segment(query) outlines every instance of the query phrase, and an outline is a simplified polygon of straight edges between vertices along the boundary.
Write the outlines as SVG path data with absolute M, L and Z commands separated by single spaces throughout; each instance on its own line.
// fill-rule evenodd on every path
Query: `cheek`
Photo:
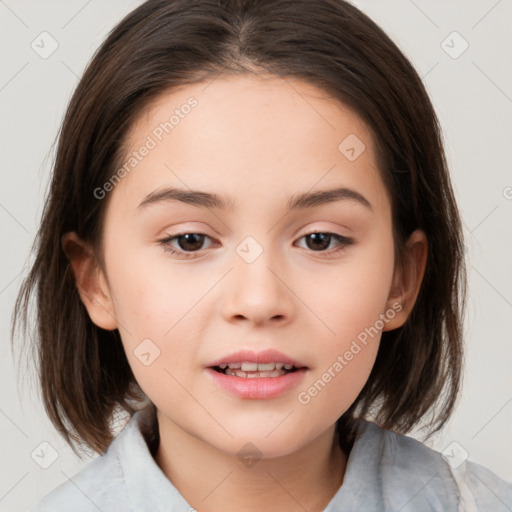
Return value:
M 180 288 L 179 284 L 167 284 L 161 273 L 155 273 L 153 269 L 138 273 L 136 279 L 132 280 L 132 288 L 118 297 L 117 306 L 118 319 L 125 327 L 121 332 L 123 346 L 136 381 L 148 397 L 158 406 L 165 406 L 178 410 L 186 409 L 188 396 L 183 390 L 182 386 L 188 387 L 188 379 L 191 367 L 196 363 L 198 343 L 201 338 L 194 333 L 193 315 L 190 311 L 192 306 L 197 300 L 197 295 L 192 296 L 190 289 L 191 283 Z
M 316 269 L 313 280 L 309 277 L 302 281 L 300 292 L 310 308 L 319 318 L 319 331 L 327 342 L 334 349 L 340 350 L 361 332 L 373 326 L 380 316 L 388 307 L 387 302 L 393 276 L 394 262 L 394 249 L 391 237 L 379 236 L 362 246 L 350 251 L 333 266 L 326 266 L 320 270 Z
M 190 314 L 212 284 L 197 272 L 188 272 L 185 267 L 165 261 L 165 256 L 146 256 L 144 251 L 140 251 L 139 256 L 133 256 L 117 265 L 113 273 L 112 286 L 114 293 L 114 307 L 117 319 L 126 332 L 128 338 L 135 342 L 140 338 L 151 338 L 164 341 L 172 338 L 175 331 L 183 329 Z
M 118 263 L 110 273 L 110 279 L 115 312 L 125 351 L 136 380 L 144 391 L 152 398 L 156 399 L 164 390 L 176 399 L 186 398 L 177 382 L 186 383 L 192 368 L 198 365 L 203 330 L 208 321 L 208 292 L 220 278 L 214 271 L 208 274 L 190 271 L 185 266 L 173 264 L 165 260 L 165 255 L 155 258 L 154 254 L 150 257 L 141 250 L 138 257 L 134 251 L 129 258 L 117 259 Z

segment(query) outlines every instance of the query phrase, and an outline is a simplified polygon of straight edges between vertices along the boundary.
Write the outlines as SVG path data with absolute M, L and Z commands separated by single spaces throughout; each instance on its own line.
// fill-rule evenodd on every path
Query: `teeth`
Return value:
M 283 370 L 263 371 L 255 372 L 245 372 L 241 370 L 228 368 L 226 371 L 226 375 L 235 376 L 245 378 L 258 378 L 279 377 L 287 374 L 287 372 Z
M 267 377 L 279 377 L 286 374 L 288 370 L 291 370 L 295 367 L 291 364 L 286 364 L 281 362 L 273 363 L 275 362 L 265 363 L 243 362 L 239 362 L 235 363 L 227 363 L 219 364 L 218 367 L 227 375 L 228 375 L 246 378 Z
M 222 364 L 218 366 L 222 369 L 230 368 L 228 369 L 239 369 L 244 372 L 267 372 L 275 370 L 280 370 L 283 368 L 287 370 L 291 370 L 294 366 L 290 364 L 278 363 L 271 362 L 267 363 L 240 362 L 236 363 Z
M 241 370 L 245 372 L 249 372 L 257 371 L 258 369 L 258 364 L 256 363 L 252 363 L 245 362 L 241 363 Z
M 257 366 L 257 370 L 261 372 L 262 371 L 271 371 L 275 369 L 275 363 L 267 363 L 265 364 L 258 364 Z

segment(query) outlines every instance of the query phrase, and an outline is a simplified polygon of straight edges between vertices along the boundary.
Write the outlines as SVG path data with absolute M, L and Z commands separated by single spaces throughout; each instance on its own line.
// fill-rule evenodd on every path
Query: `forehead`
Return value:
M 119 202 L 116 196 L 123 198 L 122 207 L 135 209 L 145 196 L 159 187 L 170 186 L 194 189 L 204 189 L 226 197 L 236 206 L 245 201 L 272 199 L 314 188 L 317 183 L 322 188 L 334 185 L 359 186 L 377 196 L 382 193 L 382 183 L 376 164 L 375 148 L 372 133 L 356 113 L 315 86 L 296 79 L 257 75 L 216 77 L 213 81 L 191 84 L 163 93 L 140 114 L 126 138 L 124 163 L 127 171 L 113 192 L 112 203 Z

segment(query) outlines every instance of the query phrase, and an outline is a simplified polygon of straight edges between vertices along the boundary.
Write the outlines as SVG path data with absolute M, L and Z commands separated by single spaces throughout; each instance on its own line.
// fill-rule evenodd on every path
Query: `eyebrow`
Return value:
M 216 194 L 197 190 L 172 188 L 163 188 L 165 189 L 156 190 L 147 195 L 137 208 L 142 209 L 152 205 L 176 201 L 204 208 L 212 208 L 226 210 L 235 210 L 235 201 L 231 198 L 224 198 Z M 294 195 L 288 201 L 287 206 L 290 210 L 310 208 L 321 205 L 343 200 L 347 200 L 356 201 L 370 210 L 374 211 L 371 204 L 361 193 L 349 188 L 342 187 L 333 189 L 314 192 L 307 192 Z

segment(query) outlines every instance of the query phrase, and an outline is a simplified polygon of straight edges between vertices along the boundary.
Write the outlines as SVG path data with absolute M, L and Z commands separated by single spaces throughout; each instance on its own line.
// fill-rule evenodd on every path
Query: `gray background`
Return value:
M 353 2 L 383 27 L 415 65 L 426 86 L 441 121 L 454 185 L 465 224 L 470 290 L 466 325 L 467 339 L 466 376 L 460 404 L 448 426 L 427 444 L 456 458 L 465 456 L 490 468 L 500 476 L 512 482 L 512 438 L 510 434 L 512 422 L 512 239 L 512 63 L 512 0 L 435 1 L 419 0 L 360 0 Z M 94 0 L 30 1 L 0 0 L 1 54 L 0 98 L 2 109 L 1 128 L 1 181 L 0 208 L 2 263 L 0 268 L 1 370 L 0 442 L 1 446 L 0 511 L 24 511 L 61 482 L 70 477 L 87 462 L 78 460 L 51 426 L 42 409 L 33 381 L 23 369 L 19 375 L 11 352 L 8 331 L 13 304 L 22 278 L 28 270 L 30 246 L 37 230 L 53 154 L 49 152 L 67 103 L 88 60 L 114 24 L 141 2 L 132 0 Z M 59 47 L 45 59 L 40 55 L 56 42 Z

